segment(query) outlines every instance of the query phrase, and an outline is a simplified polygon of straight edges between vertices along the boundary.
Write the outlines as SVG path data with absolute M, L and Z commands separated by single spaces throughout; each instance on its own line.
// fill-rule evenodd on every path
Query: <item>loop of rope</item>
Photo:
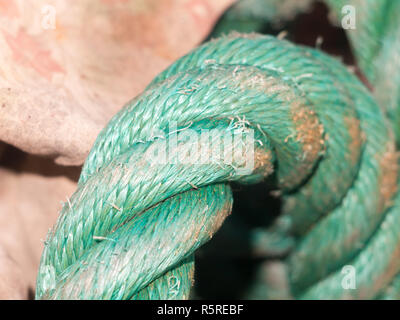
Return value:
M 365 87 L 337 61 L 320 52 L 268 36 L 233 34 L 207 43 L 177 61 L 155 79 L 142 94 L 134 99 L 113 118 L 97 139 L 84 165 L 77 190 L 62 210 L 58 221 L 46 240 L 37 283 L 36 298 L 59 299 L 182 299 L 188 297 L 193 280 L 194 251 L 212 237 L 231 210 L 232 198 L 229 182 L 255 183 L 269 176 L 276 176 L 276 184 L 282 191 L 283 213 L 269 231 L 282 237 L 295 239 L 295 245 L 287 259 L 292 295 L 296 298 L 373 298 L 382 293 L 399 271 L 400 215 L 400 196 L 396 196 L 398 169 L 394 138 L 386 119 Z M 154 163 L 161 151 L 188 160 L 220 150 L 220 143 L 228 133 L 235 138 L 230 151 L 237 156 L 232 164 L 217 158 L 204 163 L 185 161 Z M 204 143 L 188 152 L 184 139 L 187 131 L 200 133 L 212 129 L 213 148 L 209 149 Z M 341 286 L 341 267 L 349 263 L 357 270 L 357 289 L 348 291 Z M 253 150 L 254 170 L 244 176 L 238 171 L 248 159 L 248 150 Z M 176 140 L 168 129 L 172 121 L 176 123 Z M 255 139 L 249 144 L 249 131 L 254 132 Z

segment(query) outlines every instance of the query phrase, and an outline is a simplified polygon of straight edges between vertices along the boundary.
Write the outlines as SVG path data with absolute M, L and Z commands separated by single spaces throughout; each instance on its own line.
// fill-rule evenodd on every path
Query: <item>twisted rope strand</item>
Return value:
M 399 23 L 400 5 L 400 1 L 384 0 L 367 0 L 363 1 L 355 0 L 328 0 L 326 1 L 336 14 L 339 19 L 342 16 L 341 11 L 344 5 L 353 5 L 356 10 L 356 28 L 347 32 L 356 56 L 358 64 L 374 89 L 373 93 L 377 101 L 381 107 L 386 113 L 392 124 L 396 137 L 398 145 L 400 144 L 400 61 L 400 27 Z
M 84 165 L 77 190 L 62 210 L 56 225 L 48 236 L 40 265 L 36 298 L 61 299 L 109 299 L 188 298 L 193 276 L 193 253 L 215 233 L 231 210 L 232 198 L 228 182 L 255 183 L 275 173 L 285 203 L 282 216 L 271 231 L 296 239 L 296 245 L 287 261 L 293 297 L 320 298 L 376 297 L 389 283 L 400 269 L 397 256 L 399 218 L 398 195 L 394 207 L 392 201 L 397 189 L 397 162 L 393 135 L 382 112 L 359 80 L 337 61 L 315 50 L 302 47 L 268 36 L 234 34 L 204 44 L 176 62 L 156 78 L 141 95 L 135 98 L 113 118 L 97 139 Z M 197 159 L 202 150 L 194 149 L 188 154 L 184 139 L 188 130 L 198 133 L 205 129 L 215 129 L 213 137 L 215 151 L 220 151 L 220 142 L 227 133 L 237 137 L 229 150 L 240 155 L 233 164 L 227 164 L 219 159 L 206 163 L 172 162 L 154 164 L 151 160 L 158 157 L 153 152 L 166 146 L 166 155 Z M 358 273 L 358 289 L 349 293 L 341 287 L 340 268 L 347 263 L 353 263 Z M 246 160 L 243 144 L 254 150 L 254 171 L 249 175 L 241 175 L 238 170 Z M 171 122 L 177 122 L 177 143 L 168 131 Z M 248 145 L 249 128 L 255 131 L 255 142 Z M 366 267 L 368 261 L 374 261 L 375 265 Z

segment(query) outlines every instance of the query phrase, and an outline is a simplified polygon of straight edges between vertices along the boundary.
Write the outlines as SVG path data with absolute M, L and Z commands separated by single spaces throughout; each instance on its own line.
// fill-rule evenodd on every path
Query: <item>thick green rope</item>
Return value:
M 337 17 L 341 17 L 341 10 L 344 5 L 353 5 L 356 10 L 356 28 L 347 32 L 354 50 L 358 64 L 373 88 L 373 95 L 391 123 L 396 137 L 397 147 L 400 146 L 400 51 L 400 26 L 399 22 L 400 8 L 400 0 L 368 0 L 364 1 L 354 0 L 349 1 L 339 0 L 325 0 L 335 13 Z M 398 236 L 400 230 L 393 227 L 387 227 L 388 224 L 398 224 L 396 218 L 396 210 L 400 205 L 399 194 L 395 201 L 393 209 L 389 211 L 381 228 L 385 227 L 389 229 L 382 237 L 388 242 Z M 380 299 L 400 299 L 400 275 L 396 275 L 391 282 L 376 298 Z M 381 244 L 379 255 L 384 256 L 394 247 L 392 267 L 394 271 L 397 267 L 400 259 L 400 250 L 399 246 L 388 248 Z M 377 249 L 380 244 L 376 243 Z
M 383 113 L 359 80 L 337 61 L 315 50 L 301 47 L 267 36 L 237 34 L 206 43 L 178 61 L 157 77 L 149 87 L 116 115 L 98 137 L 83 168 L 77 190 L 62 210 L 56 225 L 48 235 L 39 270 L 36 297 L 51 299 L 177 299 L 188 298 L 193 279 L 193 253 L 214 234 L 230 211 L 233 200 L 228 181 L 255 183 L 273 174 L 283 193 L 284 209 L 274 231 L 284 238 L 295 237 L 296 244 L 287 261 L 293 298 L 373 298 L 378 296 L 399 271 L 400 216 L 399 197 L 393 200 L 397 185 L 397 161 L 392 134 Z M 217 160 L 205 164 L 177 163 L 154 164 L 151 160 L 154 151 L 167 144 L 168 155 L 186 155 L 185 132 L 190 129 L 199 132 L 205 129 L 215 129 L 212 138 L 218 142 L 228 132 L 238 138 L 231 148 L 238 151 L 245 143 L 254 150 L 255 171 L 250 175 L 242 175 L 237 172 L 244 160 L 244 154 L 240 153 L 236 163 L 229 165 Z M 357 290 L 345 290 L 341 285 L 341 266 L 351 264 L 356 268 Z M 178 144 L 172 144 L 168 127 L 174 121 L 177 125 Z M 247 139 L 249 128 L 255 131 L 254 145 L 249 146 Z M 190 158 L 196 157 L 197 150 L 191 150 Z
M 392 123 L 396 136 L 398 142 L 400 142 L 400 45 L 400 0 L 326 0 L 335 13 L 339 20 L 342 16 L 341 10 L 344 5 L 353 5 L 356 10 L 356 28 L 347 32 L 355 52 L 358 64 L 374 89 L 374 95 L 377 101 L 386 113 Z

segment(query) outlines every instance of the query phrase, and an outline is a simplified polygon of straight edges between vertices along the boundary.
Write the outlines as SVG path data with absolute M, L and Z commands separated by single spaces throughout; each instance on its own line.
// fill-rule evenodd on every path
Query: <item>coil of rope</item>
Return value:
M 383 111 L 378 107 L 368 90 L 338 61 L 316 50 L 299 46 L 269 36 L 232 34 L 203 45 L 177 61 L 155 79 L 142 94 L 134 99 L 116 115 L 98 137 L 84 165 L 77 190 L 62 210 L 55 226 L 48 234 L 38 274 L 36 298 L 44 299 L 188 299 L 193 280 L 195 251 L 212 237 L 229 214 L 233 201 L 229 182 L 254 183 L 273 175 L 284 199 L 283 213 L 276 223 L 276 231 L 283 237 L 295 237 L 296 243 L 287 260 L 288 274 L 293 298 L 329 299 L 352 298 L 386 298 L 398 295 L 396 276 L 400 269 L 400 196 L 396 195 L 398 167 L 394 136 Z M 220 150 L 220 144 L 227 132 L 235 138 L 230 150 L 236 155 L 235 162 L 226 164 L 220 159 L 198 163 L 186 160 L 198 159 L 202 152 L 214 152 L 204 145 L 188 150 L 185 140 L 187 131 L 198 133 L 212 129 L 215 149 Z M 342 286 L 341 268 L 349 263 L 356 269 L 357 290 L 345 290 Z M 254 150 L 254 171 L 244 176 L 239 170 L 246 161 L 247 150 Z M 166 147 L 167 156 L 180 157 L 182 161 L 154 163 L 155 153 Z M 174 121 L 176 125 L 177 144 L 168 128 Z M 248 137 L 250 132 L 254 132 L 255 139 L 250 145 Z

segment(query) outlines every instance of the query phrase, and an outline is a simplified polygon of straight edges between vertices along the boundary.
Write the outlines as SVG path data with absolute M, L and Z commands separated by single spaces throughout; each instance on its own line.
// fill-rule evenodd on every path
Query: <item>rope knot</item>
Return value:
M 385 217 L 400 214 L 387 210 L 396 191 L 397 169 L 393 138 L 382 113 L 361 83 L 338 62 L 315 50 L 302 47 L 268 36 L 236 34 L 206 43 L 177 61 L 157 77 L 142 94 L 132 100 L 114 117 L 99 135 L 85 163 L 76 191 L 62 210 L 56 225 L 49 234 L 42 257 L 37 288 L 37 297 L 53 299 L 181 299 L 188 298 L 193 280 L 194 252 L 203 244 L 211 239 L 231 211 L 233 200 L 229 182 L 254 183 L 273 175 L 282 193 L 284 204 L 281 216 L 268 232 L 297 240 L 287 260 L 293 297 L 339 298 L 349 294 L 340 287 L 340 268 L 350 261 L 356 268 L 366 259 L 378 259 L 372 254 L 383 239 L 378 227 Z M 368 288 L 350 293 L 356 296 L 375 295 L 394 275 L 391 261 L 382 262 L 381 274 L 366 271 L 359 276 Z M 399 235 L 395 234 L 388 245 L 393 247 Z M 44 276 L 50 267 L 53 277 Z

